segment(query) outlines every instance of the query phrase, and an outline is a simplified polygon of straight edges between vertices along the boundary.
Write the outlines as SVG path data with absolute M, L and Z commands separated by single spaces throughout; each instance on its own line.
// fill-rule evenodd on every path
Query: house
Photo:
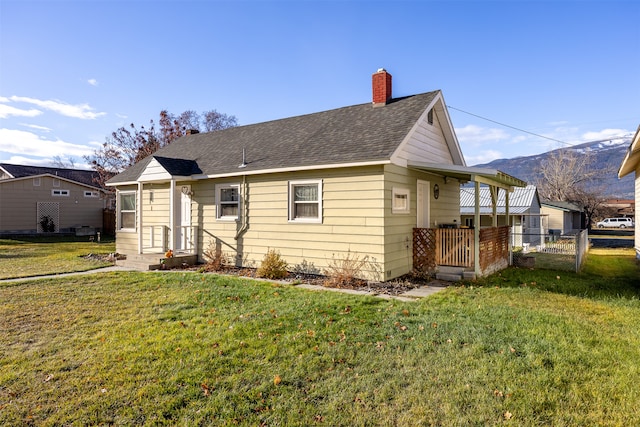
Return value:
M 536 186 L 530 184 L 525 187 L 516 187 L 509 195 L 510 206 L 507 217 L 506 206 L 506 194 L 502 193 L 498 198 L 495 212 L 493 211 L 490 187 L 480 187 L 480 223 L 481 227 L 491 226 L 493 216 L 498 214 L 498 225 L 504 225 L 511 226 L 511 245 L 517 247 L 523 247 L 523 244 L 530 245 L 539 245 L 545 233 L 540 200 Z M 460 204 L 461 226 L 470 228 L 474 227 L 475 199 L 474 188 L 462 187 L 460 193 Z
M 611 210 L 611 216 L 618 217 L 634 217 L 635 213 L 635 199 L 609 199 L 604 202 L 603 206 Z
M 211 132 L 186 135 L 107 181 L 117 192 L 116 251 L 129 257 L 156 256 L 171 248 L 175 253 L 190 253 L 203 262 L 203 251 L 212 247 L 234 260 L 237 266 L 258 266 L 269 249 L 278 250 L 292 270 L 320 273 L 333 261 L 357 258 L 368 261 L 361 276 L 375 280 L 393 279 L 409 272 L 419 264 L 427 270 L 441 259 L 431 257 L 431 246 L 437 233 L 416 235 L 416 230 L 437 230 L 436 225 L 460 223 L 460 182 L 482 182 L 504 189 L 526 185 L 523 181 L 492 169 L 467 168 L 441 92 L 436 91 L 397 98 L 392 98 L 392 76 L 382 68 L 372 75 L 372 102 L 322 112 Z M 489 271 L 489 266 L 503 263 L 504 246 L 480 265 L 480 230 L 457 249 L 465 255 L 464 266 L 478 273 Z
M 623 160 L 618 173 L 618 177 L 621 178 L 632 173 L 635 173 L 635 203 L 634 212 L 639 212 L 640 204 L 640 125 L 633 138 L 629 148 Z M 635 241 L 634 245 L 636 252 L 636 257 L 640 260 L 640 227 L 636 226 L 635 229 Z M 634 216 L 634 222 L 637 222 L 635 218 Z
M 586 228 L 585 217 L 582 209 L 578 206 L 570 202 L 562 201 L 556 201 L 542 200 L 541 209 L 542 214 L 548 218 L 547 226 L 550 234 L 559 235 L 573 235 Z
M 106 191 L 94 183 L 95 173 L 91 171 L 71 169 L 29 166 L 0 163 L 0 234 L 7 235 L 43 233 L 47 232 L 86 234 L 92 235 L 103 228 L 103 213 L 107 202 Z

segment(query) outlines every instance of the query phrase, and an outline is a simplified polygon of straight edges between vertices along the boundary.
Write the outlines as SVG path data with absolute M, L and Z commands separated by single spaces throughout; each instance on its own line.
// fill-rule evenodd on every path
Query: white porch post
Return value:
M 176 221 L 176 204 L 175 200 L 176 186 L 176 181 L 173 179 L 171 179 L 170 184 L 170 202 L 169 200 L 170 207 L 169 212 L 170 210 L 169 227 L 170 227 L 169 236 L 168 248 L 175 250 L 176 234 L 176 226 L 175 228 Z M 167 248 L 163 248 L 164 251 Z
M 510 225 L 509 199 L 509 189 L 506 188 L 504 189 L 505 193 L 505 205 L 506 225 L 509 229 L 509 232 L 510 236 L 512 235 Z M 509 249 L 509 265 L 513 265 L 513 261 L 512 257 L 513 255 L 511 249 L 512 243 L 512 239 L 508 239 L 508 242 L 510 246 Z
M 138 227 L 137 231 L 138 243 L 138 254 L 143 254 L 143 217 L 142 213 L 143 209 L 142 210 L 143 196 L 143 183 L 138 181 L 137 197 L 136 204 L 136 208 Z
M 476 277 L 480 277 L 480 262 L 479 264 L 480 252 L 479 238 L 480 234 L 480 183 L 477 181 L 475 181 L 475 200 L 474 223 L 474 270 Z

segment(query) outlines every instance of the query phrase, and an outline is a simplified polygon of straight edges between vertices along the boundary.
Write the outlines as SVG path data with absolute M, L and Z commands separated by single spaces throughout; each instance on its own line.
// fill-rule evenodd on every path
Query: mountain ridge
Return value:
M 533 185 L 540 174 L 540 166 L 551 154 L 561 150 L 570 150 L 579 155 L 585 155 L 589 153 L 594 156 L 593 169 L 602 170 L 604 174 L 603 178 L 587 185 L 587 190 L 601 193 L 605 198 L 634 199 L 634 178 L 633 173 L 618 180 L 617 173 L 631 142 L 631 136 L 627 137 L 590 142 L 564 148 L 555 149 L 550 151 L 534 155 L 517 157 L 509 159 L 497 159 L 487 163 L 474 165 L 476 167 L 496 169 L 525 181 Z

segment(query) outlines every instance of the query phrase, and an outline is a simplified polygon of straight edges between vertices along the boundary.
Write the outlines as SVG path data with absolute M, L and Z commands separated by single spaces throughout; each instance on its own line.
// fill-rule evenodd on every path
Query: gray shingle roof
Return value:
M 220 131 L 187 135 L 156 152 L 155 157 L 190 160 L 195 162 L 204 175 L 228 174 L 283 169 L 303 168 L 312 166 L 355 163 L 388 160 L 423 113 L 440 91 L 433 92 L 393 99 L 385 106 L 373 107 L 371 103 L 350 106 L 322 112 L 232 128 Z M 151 160 L 151 155 L 109 180 L 110 184 L 136 181 Z M 242 149 L 246 152 L 246 167 L 241 170 L 237 168 L 243 162 Z
M 23 165 L 17 165 L 5 163 L 0 163 L 0 167 L 16 178 L 21 178 L 46 174 L 49 174 L 63 178 L 94 187 L 99 188 L 99 185 L 93 180 L 98 178 L 98 174 L 94 171 L 87 170 L 71 169 L 48 167 L 43 167 Z

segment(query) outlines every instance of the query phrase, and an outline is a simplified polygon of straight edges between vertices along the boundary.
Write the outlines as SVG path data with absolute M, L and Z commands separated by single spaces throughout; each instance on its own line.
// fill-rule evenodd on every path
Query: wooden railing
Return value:
M 439 265 L 471 268 L 475 268 L 474 247 L 474 229 L 437 229 L 413 228 L 413 265 L 416 272 L 432 274 Z M 509 227 L 493 227 L 480 229 L 480 258 L 479 262 L 482 273 L 505 267 L 509 258 Z

